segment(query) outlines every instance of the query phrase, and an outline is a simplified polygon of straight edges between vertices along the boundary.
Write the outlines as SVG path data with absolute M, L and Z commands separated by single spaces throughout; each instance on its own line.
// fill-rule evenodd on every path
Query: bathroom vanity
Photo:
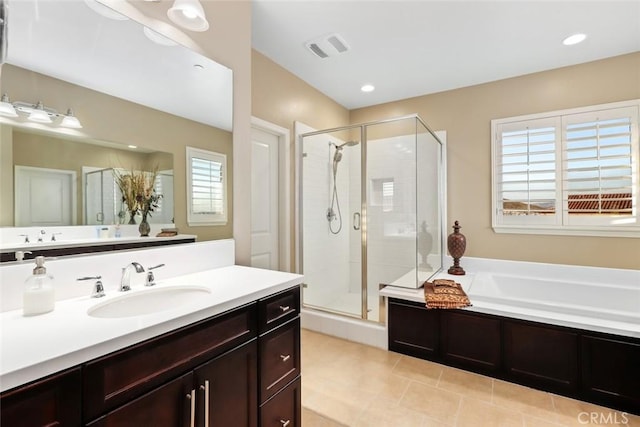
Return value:
M 57 425 L 114 426 L 130 425 L 177 426 L 301 426 L 300 343 L 300 284 L 303 276 L 292 274 L 232 265 L 183 275 L 158 282 L 157 289 L 136 289 L 122 293 L 108 289 L 106 298 L 77 298 L 58 302 L 54 311 L 45 315 L 26 318 L 17 310 L 2 313 L 2 361 L 0 406 L 1 424 L 27 426 Z M 192 301 L 145 315 L 120 317 L 118 305 L 129 296 L 145 295 L 197 285 L 204 292 Z M 106 305 L 114 306 L 114 311 L 101 312 L 95 310 Z M 21 337 L 31 337 L 26 343 Z

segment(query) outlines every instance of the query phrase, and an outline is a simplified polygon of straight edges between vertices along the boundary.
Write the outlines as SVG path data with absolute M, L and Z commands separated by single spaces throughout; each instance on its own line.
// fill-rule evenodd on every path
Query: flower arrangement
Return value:
M 151 212 L 159 207 L 159 202 L 163 195 L 155 192 L 154 185 L 157 174 L 157 167 L 152 171 L 136 171 L 132 170 L 126 173 L 122 173 L 114 170 L 114 175 L 118 186 L 122 194 L 122 200 L 130 214 L 130 224 L 135 223 L 134 217 L 139 213 L 142 215 L 142 222 L 147 222 L 147 216 L 151 216 Z

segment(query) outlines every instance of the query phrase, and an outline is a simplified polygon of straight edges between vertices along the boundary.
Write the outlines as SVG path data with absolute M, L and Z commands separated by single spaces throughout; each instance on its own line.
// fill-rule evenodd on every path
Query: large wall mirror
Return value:
M 158 191 L 162 193 L 161 210 L 153 221 L 163 223 L 174 222 L 182 233 L 196 234 L 200 240 L 231 236 L 232 223 L 212 232 L 202 229 L 189 229 L 186 224 L 185 167 L 185 146 L 193 146 L 232 155 L 232 71 L 216 62 L 182 46 L 92 0 L 73 0 L 62 2 L 46 0 L 0 0 L 5 9 L 3 41 L 5 48 L 0 73 L 0 90 L 17 109 L 17 117 L 0 116 L 1 179 L 0 208 L 0 226 L 29 226 L 19 214 L 22 194 L 26 191 L 22 172 L 76 171 L 71 183 L 70 198 L 74 200 L 69 217 L 67 225 L 108 224 L 128 221 L 128 217 L 114 217 L 111 208 L 101 211 L 94 208 L 113 203 L 113 194 L 105 194 L 106 202 L 97 194 L 103 189 L 97 183 L 113 177 L 113 170 L 158 171 Z M 42 103 L 53 123 L 33 122 L 20 106 Z M 68 128 L 60 125 L 69 108 L 79 120 L 83 128 Z M 54 183 L 44 197 L 57 198 L 46 202 L 58 204 L 59 183 Z M 40 190 L 48 186 L 45 175 L 38 175 Z

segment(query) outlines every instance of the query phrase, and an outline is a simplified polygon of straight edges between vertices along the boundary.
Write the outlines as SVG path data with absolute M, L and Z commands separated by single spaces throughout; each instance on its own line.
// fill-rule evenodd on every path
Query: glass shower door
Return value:
M 302 138 L 301 181 L 302 210 L 301 214 L 302 267 L 305 277 L 303 296 L 304 304 L 309 307 L 360 318 L 362 317 L 362 299 L 361 254 L 362 250 L 361 175 L 361 155 L 360 132 L 358 128 L 353 131 L 348 129 L 332 132 L 309 134 Z
M 441 267 L 441 245 L 440 241 L 441 219 L 441 205 L 437 203 L 439 191 L 440 161 L 439 150 L 441 145 L 417 117 L 407 117 L 366 126 L 366 167 L 365 171 L 367 212 L 366 261 L 366 285 L 368 313 L 367 320 L 383 321 L 384 307 L 379 297 L 380 286 L 390 285 L 412 289 L 418 288 Z

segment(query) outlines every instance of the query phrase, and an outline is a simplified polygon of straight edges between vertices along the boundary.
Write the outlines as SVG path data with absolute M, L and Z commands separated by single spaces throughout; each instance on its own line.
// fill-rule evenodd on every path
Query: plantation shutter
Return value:
M 219 224 L 227 222 L 226 155 L 196 148 L 187 147 L 187 163 L 188 167 L 187 174 L 188 215 L 187 222 L 191 225 L 198 225 Z
M 210 215 L 221 214 L 223 211 L 223 184 L 222 163 L 213 160 L 201 158 L 195 156 L 191 158 L 192 184 L 192 213 L 198 215 Z
M 606 110 L 590 113 L 577 114 L 565 117 L 563 149 L 564 165 L 563 190 L 563 212 L 565 220 L 568 224 L 583 223 L 611 223 L 614 218 L 633 217 L 634 185 L 634 126 L 637 126 L 637 107 Z
M 500 124 L 497 129 L 498 144 L 494 161 L 494 171 L 496 212 L 508 223 L 510 217 L 535 216 L 546 216 L 555 221 L 554 216 L 556 212 L 557 194 L 556 182 L 557 170 L 558 126 L 556 119 L 540 119 Z

